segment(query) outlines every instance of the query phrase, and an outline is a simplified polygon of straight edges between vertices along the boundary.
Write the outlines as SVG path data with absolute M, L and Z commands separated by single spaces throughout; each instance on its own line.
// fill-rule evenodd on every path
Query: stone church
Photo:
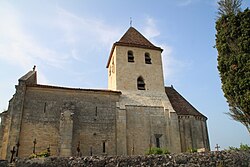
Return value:
M 56 156 L 95 155 L 136 155 L 145 154 L 146 150 L 153 147 L 167 148 L 171 153 L 185 152 L 189 149 L 196 149 L 203 148 L 206 150 L 210 150 L 206 120 L 208 119 L 193 107 L 188 101 L 173 88 L 164 86 L 164 83 L 161 52 L 164 50 L 154 45 L 139 32 L 131 26 L 118 42 L 113 43 L 106 67 L 108 70 L 108 89 L 88 89 L 61 87 L 48 85 L 42 85 L 37 83 L 37 71 L 30 71 L 18 80 L 15 93 L 9 102 L 8 110 L 1 113 L 0 140 L 0 159 L 9 159 L 11 156 L 11 150 L 15 147 L 15 156 L 22 157 L 27 157 L 33 152 L 37 153 L 47 149 L 49 147 L 52 155 Z

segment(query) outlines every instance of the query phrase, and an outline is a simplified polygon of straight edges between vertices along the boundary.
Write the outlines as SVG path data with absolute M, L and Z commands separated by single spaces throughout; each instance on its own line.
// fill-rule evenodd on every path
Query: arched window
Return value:
M 134 62 L 134 58 L 133 53 L 132 51 L 128 51 L 127 55 L 128 53 L 128 62 Z
M 137 82 L 137 86 L 138 90 L 145 90 L 145 86 L 144 79 L 140 76 L 139 78 L 138 76 Z
M 152 64 L 151 61 L 150 54 L 149 53 L 145 53 L 145 63 L 148 64 Z

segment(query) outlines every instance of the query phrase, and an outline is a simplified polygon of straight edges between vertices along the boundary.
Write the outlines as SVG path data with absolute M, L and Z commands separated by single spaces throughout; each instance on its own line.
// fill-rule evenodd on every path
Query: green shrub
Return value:
M 146 151 L 146 155 L 158 155 L 165 154 L 169 154 L 171 153 L 167 150 L 169 149 L 165 149 L 156 147 L 153 147 L 151 148 Z
M 38 157 L 37 156 L 37 155 L 33 153 L 29 156 L 30 159 Z
M 32 153 L 29 157 L 30 159 L 35 158 L 40 158 L 49 157 L 50 156 L 50 152 L 46 150 L 44 151 L 43 151 L 39 153 L 36 154 Z
M 192 153 L 197 152 L 197 149 L 195 148 L 188 148 L 187 152 Z
M 49 157 L 50 155 L 50 151 L 49 153 L 46 149 L 46 151 L 41 152 L 37 154 L 37 157 Z
M 250 151 L 250 146 L 246 144 L 243 144 L 241 143 L 239 148 L 230 146 L 228 150 L 232 150 L 241 151 Z
M 241 150 L 245 151 L 250 150 L 250 146 L 246 144 L 242 144 L 241 142 L 240 146 L 240 150 Z

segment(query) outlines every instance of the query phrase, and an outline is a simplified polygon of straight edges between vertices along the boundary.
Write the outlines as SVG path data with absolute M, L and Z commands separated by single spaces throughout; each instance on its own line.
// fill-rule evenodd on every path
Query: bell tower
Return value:
M 162 63 L 161 52 L 163 51 L 161 48 L 154 45 L 148 40 L 139 32 L 134 28 L 130 27 L 127 31 L 121 38 L 119 41 L 114 43 L 111 50 L 107 65 L 108 71 L 108 89 L 112 90 L 129 91 L 146 91 L 165 92 L 164 83 Z

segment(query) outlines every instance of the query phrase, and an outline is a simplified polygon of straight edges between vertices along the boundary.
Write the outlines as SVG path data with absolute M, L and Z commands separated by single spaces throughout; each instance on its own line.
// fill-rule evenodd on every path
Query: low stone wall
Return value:
M 8 161 L 4 160 L 0 160 L 0 167 L 7 167 L 8 165 Z
M 16 163 L 11 165 L 18 167 L 81 167 L 86 167 L 84 166 L 93 167 L 103 167 L 101 166 L 110 167 L 130 167 L 134 166 L 151 167 L 159 166 L 174 167 L 229 167 L 250 167 L 250 151 L 222 151 L 218 152 L 196 153 L 184 153 L 178 154 L 160 155 L 138 156 L 120 156 L 112 157 L 106 156 L 78 157 L 52 157 L 46 158 L 24 159 L 19 159 Z

